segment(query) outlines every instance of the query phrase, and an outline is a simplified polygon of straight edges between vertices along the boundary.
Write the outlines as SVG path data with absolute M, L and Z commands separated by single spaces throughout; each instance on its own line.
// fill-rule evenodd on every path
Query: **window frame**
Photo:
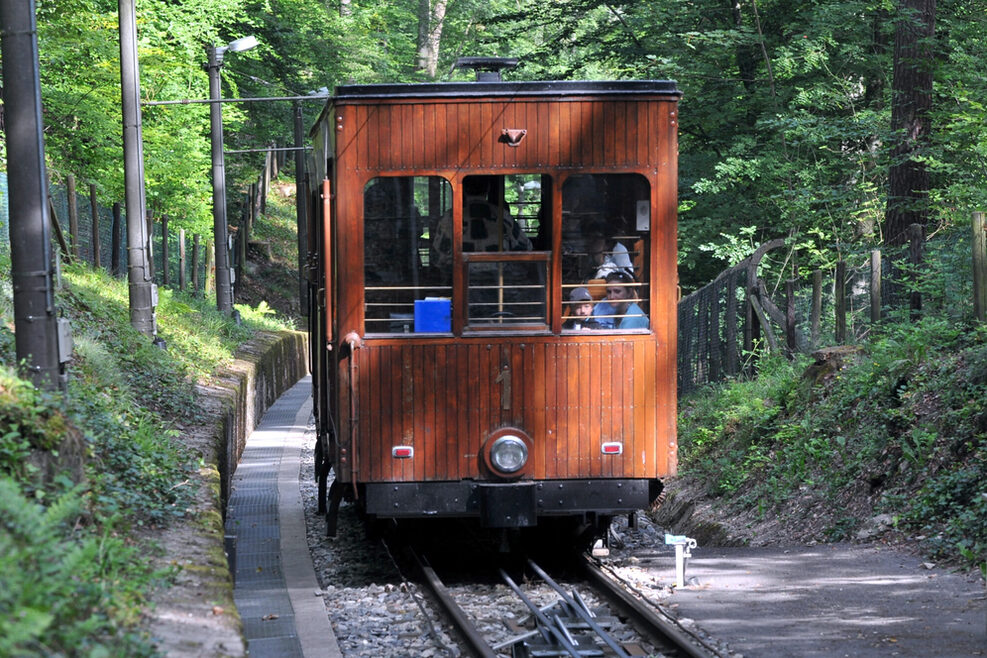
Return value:
M 653 297 L 652 267 L 654 226 L 653 221 L 655 187 L 651 178 L 643 172 L 635 170 L 581 170 L 574 172 L 552 169 L 532 171 L 478 171 L 462 172 L 452 177 L 438 171 L 409 175 L 399 172 L 376 172 L 363 183 L 364 193 L 376 181 L 382 179 L 410 179 L 413 190 L 415 179 L 437 178 L 448 186 L 452 219 L 452 262 L 449 283 L 434 285 L 405 286 L 424 291 L 445 290 L 450 298 L 450 330 L 446 332 L 382 332 L 369 330 L 367 294 L 366 267 L 367 258 L 365 197 L 360 199 L 363 271 L 361 281 L 361 296 L 364 309 L 363 335 L 371 339 L 410 338 L 453 338 L 497 335 L 510 336 L 554 335 L 562 337 L 652 334 L 655 328 L 651 316 L 650 302 Z M 605 177 L 614 176 L 638 176 L 647 187 L 649 208 L 652 212 L 647 230 L 641 271 L 645 279 L 632 284 L 644 294 L 636 294 L 632 301 L 648 303 L 645 313 L 649 325 L 645 328 L 631 329 L 604 328 L 584 329 L 565 328 L 569 292 L 585 283 L 566 283 L 562 271 L 565 190 L 567 183 L 577 176 Z M 550 186 L 548 194 L 542 193 L 541 202 L 552 210 L 542 221 L 548 221 L 548 250 L 485 252 L 463 252 L 464 179 L 473 176 L 498 176 L 505 179 L 511 175 L 538 176 Z M 545 322 L 517 323 L 471 323 L 469 313 L 468 269 L 471 263 L 543 263 L 545 272 L 544 291 Z M 429 251 L 434 238 L 429 228 Z M 604 297 L 594 301 L 595 305 L 606 300 Z M 530 241 L 537 236 L 528 235 Z

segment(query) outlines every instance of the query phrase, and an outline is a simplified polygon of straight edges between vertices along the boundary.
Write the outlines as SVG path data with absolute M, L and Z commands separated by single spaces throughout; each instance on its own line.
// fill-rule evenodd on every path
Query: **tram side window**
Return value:
M 451 207 L 451 187 L 444 178 L 434 177 L 379 177 L 371 180 L 364 188 L 364 268 L 366 333 L 448 332 L 448 302 L 452 297 L 451 283 L 443 282 L 430 258 L 438 224 Z M 418 305 L 418 326 L 416 326 L 416 301 L 423 302 Z
M 648 250 L 650 227 L 650 185 L 645 177 L 635 174 L 591 174 L 571 176 L 562 185 L 562 216 L 564 327 L 566 331 L 581 331 L 589 329 L 614 331 L 649 328 L 649 312 Z

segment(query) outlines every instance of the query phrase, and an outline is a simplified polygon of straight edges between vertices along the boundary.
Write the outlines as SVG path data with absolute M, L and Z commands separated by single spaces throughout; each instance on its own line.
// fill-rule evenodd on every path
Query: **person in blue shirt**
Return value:
M 606 276 L 606 301 L 601 301 L 594 306 L 593 314 L 600 323 L 601 328 L 612 329 L 646 329 L 650 326 L 648 319 L 641 307 L 633 300 L 635 296 L 634 288 L 627 285 L 634 283 L 633 277 L 624 271 L 615 271 Z

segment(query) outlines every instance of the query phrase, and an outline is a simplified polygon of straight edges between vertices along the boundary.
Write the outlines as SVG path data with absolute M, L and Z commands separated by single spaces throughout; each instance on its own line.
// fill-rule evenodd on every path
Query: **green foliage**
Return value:
M 139 546 L 126 539 L 109 521 L 100 528 L 79 526 L 86 517 L 87 497 L 80 486 L 43 505 L 29 499 L 13 478 L 0 474 L 0 588 L 0 655 L 83 655 L 128 656 L 153 655 L 153 648 L 145 638 L 127 628 L 137 625 L 143 600 L 141 591 L 154 577 L 141 556 Z
M 830 519 L 824 535 L 830 539 L 850 539 L 859 523 L 880 510 L 895 514 L 899 531 L 925 535 L 932 553 L 945 558 L 959 556 L 971 566 L 987 560 L 987 411 L 987 328 L 928 316 L 915 324 L 890 324 L 873 335 L 852 364 L 824 375 L 802 373 L 805 364 L 791 364 L 775 356 L 761 361 L 759 377 L 753 381 L 734 381 L 711 387 L 682 401 L 679 423 L 681 469 L 707 481 L 711 494 L 731 497 L 732 504 L 782 512 L 792 500 L 802 500 Z
M 509 79 L 676 79 L 684 93 L 680 107 L 680 280 L 686 291 L 704 284 L 738 256 L 737 246 L 790 236 L 817 266 L 833 262 L 839 254 L 879 244 L 886 201 L 887 172 L 896 138 L 890 131 L 895 4 L 871 0 L 821 0 L 807 4 L 781 0 L 713 7 L 703 3 L 503 0 L 464 0 L 448 4 L 439 56 L 439 80 L 466 80 L 470 74 L 452 69 L 456 58 L 463 55 L 516 56 L 521 62 Z M 262 44 L 249 52 L 229 53 L 222 71 L 224 97 L 294 96 L 344 83 L 412 82 L 424 79 L 416 64 L 420 3 L 403 0 L 333 4 L 312 0 L 214 0 L 193 3 L 147 0 L 137 7 L 142 94 L 146 100 L 204 98 L 208 94 L 204 47 L 255 33 Z M 116 4 L 92 0 L 43 0 L 37 7 L 47 147 L 53 179 L 70 173 L 99 185 L 101 198 L 122 199 L 121 131 Z M 984 132 L 987 62 L 982 56 L 987 25 L 984 1 L 937 3 L 931 141 L 919 156 L 932 175 L 932 229 L 966 224 L 970 211 L 987 205 L 987 140 Z M 154 218 L 167 213 L 174 227 L 207 234 L 210 226 L 209 124 L 206 104 L 142 108 L 148 205 Z M 226 149 L 251 149 L 293 141 L 291 104 L 286 102 L 224 104 Z M 226 159 L 228 204 L 233 210 L 257 175 L 263 155 L 246 153 Z M 307 126 L 322 108 L 319 102 L 301 103 Z
M 0 475 L 0 655 L 152 655 L 150 643 L 136 631 L 145 594 L 154 576 L 142 556 L 146 549 L 127 538 L 131 524 L 160 523 L 185 511 L 189 491 L 181 486 L 189 474 L 189 458 L 174 440 L 174 432 L 163 430 L 161 421 L 98 388 L 98 381 L 74 381 L 68 399 L 40 392 L 4 369 L 0 374 L 0 417 L 2 424 Z M 62 465 L 72 438 L 84 432 L 83 474 L 38 466 L 47 463 Z
M 169 349 L 159 349 L 130 326 L 127 282 L 75 263 L 64 267 L 65 289 L 56 292 L 57 306 L 71 322 L 76 348 L 69 369 L 69 391 L 64 396 L 38 390 L 14 373 L 12 306 L 9 302 L 9 259 L 0 276 L 0 343 L 10 347 L 0 350 L 0 655 L 154 655 L 152 643 L 138 629 L 149 588 L 165 574 L 152 573 L 145 555 L 153 548 L 134 531 L 140 527 L 159 528 L 186 514 L 192 496 L 195 459 L 181 444 L 181 429 L 202 419 L 195 389 L 196 381 L 232 359 L 233 351 L 257 329 L 278 326 L 261 307 L 241 325 L 218 313 L 210 302 L 162 289 L 156 318 Z
M 26 480 L 37 472 L 37 467 L 27 460 L 33 451 L 49 451 L 57 449 L 60 438 L 68 431 L 65 416 L 51 407 L 47 395 L 34 388 L 31 384 L 20 379 L 7 368 L 0 368 L 0 472 L 9 473 Z

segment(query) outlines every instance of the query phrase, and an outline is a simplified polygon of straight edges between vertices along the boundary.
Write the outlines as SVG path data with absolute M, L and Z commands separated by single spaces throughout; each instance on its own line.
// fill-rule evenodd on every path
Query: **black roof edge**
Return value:
M 557 96 L 602 94 L 609 95 L 632 95 L 653 94 L 682 96 L 675 80 L 616 80 L 612 81 L 537 81 L 515 82 L 466 82 L 346 85 L 336 87 L 332 100 L 360 99 L 407 98 L 485 96 Z

